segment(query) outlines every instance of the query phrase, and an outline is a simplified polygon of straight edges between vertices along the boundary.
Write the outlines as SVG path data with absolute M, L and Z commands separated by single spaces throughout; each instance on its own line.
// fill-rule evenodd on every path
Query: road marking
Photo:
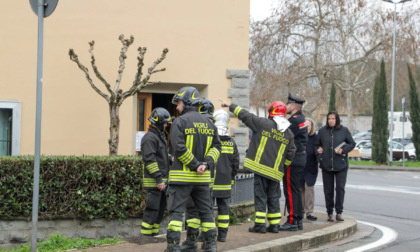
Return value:
M 380 230 L 383 234 L 383 235 L 380 239 L 375 242 L 356 248 L 349 250 L 345 251 L 348 252 L 361 252 L 369 250 L 383 246 L 388 243 L 390 243 L 395 240 L 398 236 L 398 233 L 394 230 L 390 228 L 376 224 L 360 221 L 358 221 L 359 223 L 372 226 Z
M 347 183 L 346 188 L 349 188 L 363 190 L 369 190 L 384 191 L 398 193 L 412 194 L 416 195 L 420 195 L 420 188 L 412 187 L 400 187 L 402 186 L 394 187 L 375 186 L 369 185 L 354 185 L 348 184 Z M 316 186 L 321 186 L 324 184 L 320 183 L 316 183 Z

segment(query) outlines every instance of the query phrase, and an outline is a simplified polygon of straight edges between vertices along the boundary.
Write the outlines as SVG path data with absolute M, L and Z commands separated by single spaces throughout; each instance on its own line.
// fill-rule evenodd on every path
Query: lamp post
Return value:
M 396 22 L 396 5 L 399 3 L 403 3 L 412 0 L 381 0 L 386 2 L 393 3 L 394 5 L 393 26 L 393 44 L 392 65 L 392 72 L 391 93 L 391 111 L 390 118 L 391 116 L 390 129 L 390 142 L 391 140 L 390 147 L 389 158 L 390 162 L 390 166 L 392 166 L 393 158 L 393 148 L 392 144 L 393 136 L 393 125 L 394 97 L 394 90 L 395 70 L 395 54 L 396 28 L 395 30 Z

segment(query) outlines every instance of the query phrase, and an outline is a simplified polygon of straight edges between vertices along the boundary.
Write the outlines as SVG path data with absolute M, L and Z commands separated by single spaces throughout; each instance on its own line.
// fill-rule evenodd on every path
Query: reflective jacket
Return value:
M 218 198 L 227 198 L 231 196 L 231 186 L 233 185 L 234 179 L 238 171 L 239 167 L 239 154 L 237 146 L 234 140 L 229 136 L 220 136 L 221 143 L 222 147 L 220 156 L 216 165 L 216 171 L 214 183 L 213 188 L 213 197 Z
M 169 184 L 188 184 L 192 183 L 203 184 L 210 184 L 210 170 L 206 170 L 203 175 L 198 175 L 196 171 L 199 165 L 206 161 L 209 167 L 214 166 L 219 157 L 221 149 L 221 145 L 217 131 L 217 128 L 205 117 L 196 111 L 190 110 L 183 113 L 180 117 L 176 118 L 171 126 L 170 135 L 171 144 L 174 151 L 175 160 L 171 167 L 169 174 Z
M 305 118 L 301 111 L 298 111 L 289 118 L 289 121 L 291 124 L 289 128 L 292 132 L 294 135 L 294 141 L 296 148 L 296 153 L 292 161 L 291 165 L 298 166 L 305 166 L 306 164 L 306 145 L 308 140 L 308 136 L 307 127 L 305 124 Z
M 141 141 L 141 150 L 143 161 L 144 166 L 143 171 L 143 184 L 145 188 L 152 188 L 157 189 L 157 184 L 164 182 L 165 184 L 167 181 L 169 169 L 169 162 L 168 149 L 167 142 L 165 134 L 160 131 L 156 128 L 152 126 L 150 126 L 148 131 L 143 137 Z
M 244 163 L 244 167 L 259 175 L 278 182 L 281 180 L 284 174 L 284 165 L 289 166 L 295 154 L 296 148 L 294 142 L 294 136 L 291 130 L 288 129 L 284 132 L 278 131 L 276 123 L 272 120 L 255 116 L 239 106 L 232 104 L 229 108 L 243 123 L 253 131 L 253 133 L 246 157 Z

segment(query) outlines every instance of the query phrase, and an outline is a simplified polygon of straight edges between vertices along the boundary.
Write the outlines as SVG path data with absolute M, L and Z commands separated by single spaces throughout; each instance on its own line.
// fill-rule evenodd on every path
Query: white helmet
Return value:
M 215 121 L 215 125 L 218 129 L 218 131 L 219 135 L 224 136 L 229 135 L 228 132 L 228 127 L 230 119 L 230 117 L 228 113 L 224 110 L 222 109 L 218 109 L 220 110 L 216 110 L 213 114 L 213 117 Z

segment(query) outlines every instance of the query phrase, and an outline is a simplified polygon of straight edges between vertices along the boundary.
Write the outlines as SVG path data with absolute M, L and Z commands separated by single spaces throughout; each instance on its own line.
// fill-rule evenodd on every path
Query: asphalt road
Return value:
M 391 252 L 420 251 L 420 172 L 388 171 L 356 170 L 350 170 L 348 176 L 346 187 L 346 191 L 343 216 L 349 215 L 357 219 L 361 223 L 358 223 L 358 232 L 351 238 L 316 249 L 310 251 L 382 251 Z M 315 188 L 315 210 L 325 211 L 325 204 L 322 183 L 322 178 L 320 172 Z M 375 242 L 381 243 L 372 250 L 364 250 L 363 246 L 366 246 Z

